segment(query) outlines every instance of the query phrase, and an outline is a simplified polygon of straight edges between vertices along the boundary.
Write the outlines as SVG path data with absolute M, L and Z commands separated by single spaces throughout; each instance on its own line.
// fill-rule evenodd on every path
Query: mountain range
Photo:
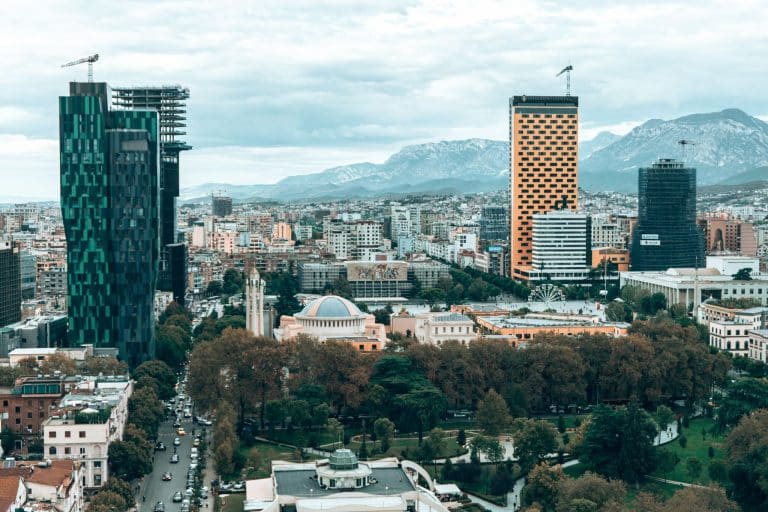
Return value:
M 681 159 L 698 169 L 698 185 L 736 184 L 768 178 L 768 124 L 737 109 L 727 109 L 719 112 L 689 115 L 672 120 L 651 119 L 622 136 L 607 132 L 600 133 L 595 138 L 580 145 L 579 183 L 581 187 L 591 191 L 607 190 L 636 192 L 638 167 L 647 166 L 660 157 Z M 288 177 L 272 185 L 232 185 L 224 183 L 210 183 L 183 189 L 180 197 L 187 201 L 205 201 L 212 191 L 225 189 L 235 200 L 275 200 L 361 198 L 388 195 L 436 193 L 466 193 L 502 190 L 508 186 L 509 147 L 507 142 L 484 139 L 469 139 L 406 146 L 380 164 L 365 162 L 331 168 L 317 173 Z M 691 143 L 680 145 L 681 139 Z

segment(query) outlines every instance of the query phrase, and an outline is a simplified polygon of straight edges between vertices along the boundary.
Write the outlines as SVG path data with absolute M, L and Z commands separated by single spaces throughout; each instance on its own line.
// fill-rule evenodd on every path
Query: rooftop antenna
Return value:
M 566 75 L 566 82 L 567 86 L 566 91 L 566 96 L 570 96 L 571 82 L 571 71 L 573 70 L 573 66 L 569 64 L 569 65 L 562 69 L 556 76 L 558 77 L 562 75 L 564 72 Z
M 61 67 L 69 67 L 77 65 L 84 63 L 88 63 L 88 82 L 93 82 L 93 63 L 99 60 L 99 54 L 95 54 L 90 56 L 83 58 L 61 65 Z
M 682 157 L 683 162 L 685 162 L 686 150 L 686 146 L 691 145 L 695 145 L 695 142 L 690 140 L 682 139 L 677 142 L 681 147 Z

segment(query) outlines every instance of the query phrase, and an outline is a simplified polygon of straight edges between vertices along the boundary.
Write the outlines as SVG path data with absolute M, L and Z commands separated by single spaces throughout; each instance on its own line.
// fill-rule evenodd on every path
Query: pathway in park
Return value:
M 522 504 L 522 490 L 525 484 L 525 478 L 520 478 L 516 482 L 513 488 L 507 495 L 507 506 L 503 507 L 494 504 L 468 493 L 470 500 L 483 506 L 487 509 L 493 512 L 501 512 L 516 511 L 520 509 Z M 674 440 L 678 437 L 677 422 L 671 422 L 666 430 L 661 432 L 654 440 L 654 446 L 662 445 Z M 511 437 L 505 437 L 501 440 L 504 451 L 505 459 L 518 460 L 512 457 L 514 453 L 514 447 Z M 663 481 L 675 485 L 690 486 L 693 484 L 689 484 L 661 479 L 654 477 L 647 477 L 653 480 Z M 469 453 L 458 457 L 451 458 L 451 462 L 458 462 L 462 460 L 469 461 Z M 566 468 L 580 463 L 579 459 L 575 459 L 564 463 L 561 467 Z M 549 453 L 548 458 L 553 458 L 558 455 Z M 487 457 L 484 461 L 481 454 L 481 462 L 487 462 Z

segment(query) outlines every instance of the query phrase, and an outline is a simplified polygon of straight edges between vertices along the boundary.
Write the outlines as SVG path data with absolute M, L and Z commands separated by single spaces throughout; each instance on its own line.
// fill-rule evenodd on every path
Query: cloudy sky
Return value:
M 571 88 L 581 98 L 581 138 L 586 140 L 605 128 L 622 134 L 644 120 L 738 107 L 761 118 L 768 114 L 767 7 L 762 0 L 627 2 L 604 0 L 557 1 L 517 0 L 414 1 L 376 0 L 304 1 L 300 0 L 216 1 L 149 1 L 103 2 L 71 0 L 33 3 L 2 1 L 0 18 L 0 197 L 56 198 L 58 194 L 57 96 L 66 93 L 69 80 L 86 80 L 86 65 L 61 69 L 60 64 L 98 52 L 102 58 L 95 65 L 95 79 L 117 85 L 180 83 L 190 88 L 187 141 L 196 148 L 182 155 L 182 187 L 208 182 L 272 183 L 287 175 L 314 172 L 331 166 L 364 161 L 380 162 L 404 144 L 475 137 L 506 139 L 510 94 L 563 94 L 565 81 L 554 76 L 569 61 L 575 67 Z

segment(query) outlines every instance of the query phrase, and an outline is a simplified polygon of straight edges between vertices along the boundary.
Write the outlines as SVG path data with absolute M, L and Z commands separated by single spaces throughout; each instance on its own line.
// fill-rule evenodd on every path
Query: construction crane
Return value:
M 569 65 L 562 69 L 556 76 L 558 77 L 562 75 L 563 73 L 567 73 L 566 74 L 567 85 L 566 96 L 570 96 L 571 80 L 571 71 L 573 70 L 573 66 L 569 64 Z
M 69 67 L 77 65 L 84 63 L 88 63 L 88 82 L 93 82 L 93 63 L 99 60 L 99 54 L 95 54 L 90 56 L 83 58 L 77 60 L 66 64 L 61 65 L 61 67 Z
M 683 163 L 685 160 L 685 156 L 686 146 L 691 145 L 695 145 L 695 142 L 690 140 L 682 139 L 677 142 L 681 147 L 682 157 Z

